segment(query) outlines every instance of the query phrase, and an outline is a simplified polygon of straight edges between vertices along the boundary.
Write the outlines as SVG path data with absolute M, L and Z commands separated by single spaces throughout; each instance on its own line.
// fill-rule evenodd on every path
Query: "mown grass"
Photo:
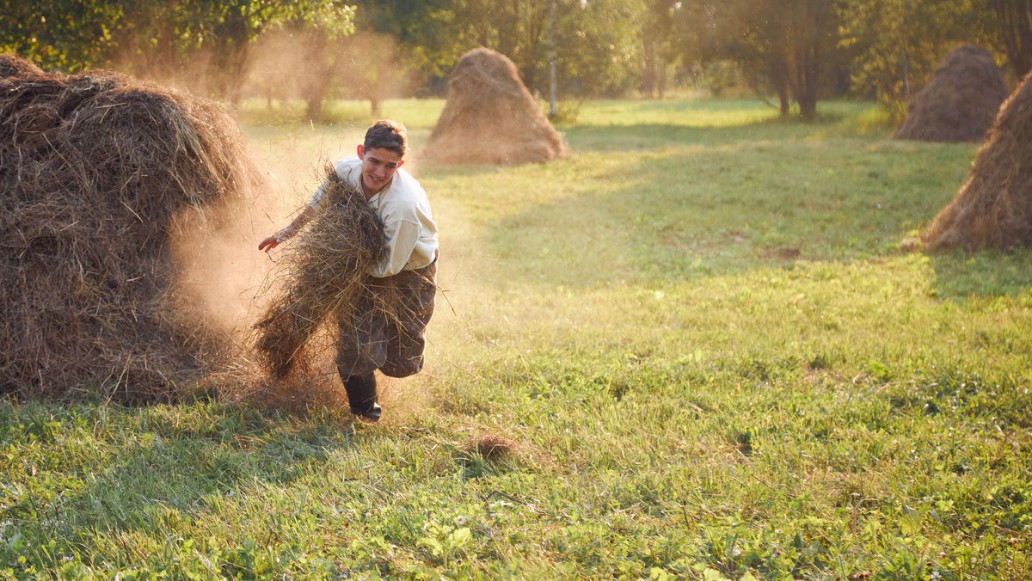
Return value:
M 206 402 L 129 410 L 106 405 L 0 404 L 0 570 L 9 577 L 184 578 L 439 578 L 1023 579 L 1032 576 L 1032 416 L 1029 405 L 1032 310 L 1032 253 L 926 256 L 900 247 L 952 197 L 967 173 L 976 146 L 892 142 L 871 108 L 851 103 L 829 103 L 816 123 L 782 122 L 763 102 L 587 102 L 575 124 L 560 127 L 575 155 L 552 164 L 517 167 L 419 167 L 418 150 L 410 161 L 431 195 L 442 235 L 439 309 L 430 331 L 429 368 L 416 378 L 387 383 L 384 420 L 377 426 L 354 425 L 340 409 L 293 415 Z M 318 175 L 318 159 L 350 154 L 363 119 L 336 126 L 247 125 L 253 148 L 281 180 L 285 208 L 295 206 Z M 386 102 L 384 114 L 408 122 L 417 147 L 426 141 L 440 102 Z M 481 439 L 509 442 L 505 453 L 488 454 L 474 445 Z

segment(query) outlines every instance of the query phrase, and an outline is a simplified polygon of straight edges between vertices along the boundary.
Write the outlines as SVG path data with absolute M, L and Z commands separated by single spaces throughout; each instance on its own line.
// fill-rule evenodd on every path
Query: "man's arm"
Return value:
M 262 240 L 258 247 L 261 251 L 269 252 L 280 244 L 292 237 L 310 221 L 315 217 L 316 209 L 311 205 L 306 205 L 302 211 L 298 214 L 290 224 L 273 235 Z

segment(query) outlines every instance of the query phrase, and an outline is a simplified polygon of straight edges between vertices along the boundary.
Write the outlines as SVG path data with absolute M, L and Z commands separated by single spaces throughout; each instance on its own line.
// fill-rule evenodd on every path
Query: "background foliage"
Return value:
M 746 88 L 777 100 L 782 114 L 814 115 L 819 100 L 849 95 L 876 99 L 898 113 L 950 50 L 964 43 L 975 43 L 993 52 L 1015 82 L 1032 66 L 1032 0 L 508 0 L 384 0 L 230 0 L 140 1 L 58 0 L 30 3 L 3 0 L 0 15 L 0 50 L 17 52 L 47 69 L 74 71 L 89 67 L 111 67 L 186 86 L 237 105 L 246 94 L 303 98 L 313 119 L 322 116 L 322 100 L 335 96 L 368 98 L 374 111 L 384 98 L 411 95 L 443 95 L 448 72 L 463 52 L 482 45 L 499 51 L 515 61 L 529 90 L 545 96 L 550 92 L 549 65 L 554 55 L 558 93 L 564 100 L 635 95 L 659 99 L 671 91 Z

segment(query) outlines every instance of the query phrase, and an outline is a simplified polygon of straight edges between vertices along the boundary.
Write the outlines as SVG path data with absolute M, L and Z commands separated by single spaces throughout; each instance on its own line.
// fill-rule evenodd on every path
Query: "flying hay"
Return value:
M 938 142 L 981 142 L 1009 91 L 1001 71 L 988 51 L 972 45 L 965 45 L 951 52 L 935 72 L 931 80 L 915 97 L 909 107 L 907 118 L 897 131 L 894 137 L 898 139 Z
M 934 251 L 958 247 L 970 251 L 985 249 L 1006 249 L 1012 246 L 1032 244 L 1032 134 L 1032 74 L 1026 76 L 1018 88 L 1002 105 L 985 143 L 977 154 L 968 177 L 955 197 L 933 220 L 922 233 L 923 248 Z
M 290 243 L 281 261 L 282 268 L 272 277 L 283 283 L 279 292 L 255 327 L 254 342 L 260 365 L 272 379 L 281 380 L 304 375 L 321 352 L 320 342 L 315 340 L 321 328 L 332 334 L 334 330 L 323 324 L 350 320 L 360 294 L 370 292 L 366 285 L 369 270 L 384 256 L 387 248 L 383 226 L 374 208 L 367 202 L 359 189 L 342 181 L 332 167 L 327 169 L 328 176 L 318 215 Z
M 566 155 L 566 148 L 561 135 L 552 126 L 520 79 L 515 63 L 503 55 L 485 47 L 468 51 L 459 61 L 450 77 L 446 105 L 424 149 L 423 159 L 444 163 L 518 164 L 550 161 Z
M 174 400 L 197 381 L 222 352 L 218 335 L 202 322 L 180 314 L 178 306 L 188 301 L 177 286 L 177 265 L 169 244 L 176 235 L 203 236 L 203 232 L 183 230 L 183 223 L 217 222 L 218 207 L 258 184 L 233 121 L 215 104 L 104 71 L 70 76 L 45 74 L 15 57 L 5 57 L 1 66 L 14 74 L 0 78 L 0 233 L 0 304 L 5 316 L 0 330 L 0 394 L 49 399 L 100 393 L 127 404 Z

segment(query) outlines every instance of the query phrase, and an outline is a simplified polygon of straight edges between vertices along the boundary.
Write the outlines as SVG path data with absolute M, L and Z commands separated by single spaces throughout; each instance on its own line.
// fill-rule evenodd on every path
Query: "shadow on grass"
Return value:
M 636 141 L 649 150 L 613 161 L 611 156 L 580 158 L 511 173 L 479 174 L 488 203 L 502 204 L 519 197 L 529 184 L 553 190 L 558 195 L 490 225 L 489 241 L 505 281 L 524 280 L 577 288 L 619 281 L 660 283 L 671 280 L 736 273 L 757 268 L 788 268 L 795 260 L 840 261 L 880 259 L 897 253 L 900 241 L 948 202 L 964 174 L 971 151 L 966 147 L 928 147 L 867 139 L 795 139 L 811 129 L 794 124 L 774 123 L 741 127 L 703 129 L 667 126 L 597 129 L 608 139 L 597 147 L 630 152 L 627 143 Z
M 212 404 L 127 408 L 79 404 L 60 406 L 37 403 L 18 405 L 0 403 L 0 442 L 37 452 L 24 478 L 13 476 L 10 489 L 27 491 L 3 511 L 3 518 L 34 522 L 44 538 L 65 538 L 83 531 L 155 530 L 204 510 L 247 483 L 287 485 L 326 461 L 331 452 L 354 445 L 347 418 L 325 418 L 317 423 L 287 416 Z
M 578 153 L 656 149 L 672 145 L 723 145 L 745 141 L 794 140 L 825 136 L 879 138 L 891 135 L 891 128 L 878 120 L 841 111 L 827 111 L 811 119 L 803 119 L 797 116 L 781 117 L 777 115 L 728 123 L 687 120 L 684 124 L 653 123 L 576 125 L 561 128 L 571 151 Z
M 1032 249 L 1017 249 L 1006 253 L 993 251 L 976 253 L 954 252 L 932 255 L 929 260 L 935 274 L 932 289 L 939 298 L 956 300 L 975 297 L 1019 296 L 1029 292 L 1032 287 Z

